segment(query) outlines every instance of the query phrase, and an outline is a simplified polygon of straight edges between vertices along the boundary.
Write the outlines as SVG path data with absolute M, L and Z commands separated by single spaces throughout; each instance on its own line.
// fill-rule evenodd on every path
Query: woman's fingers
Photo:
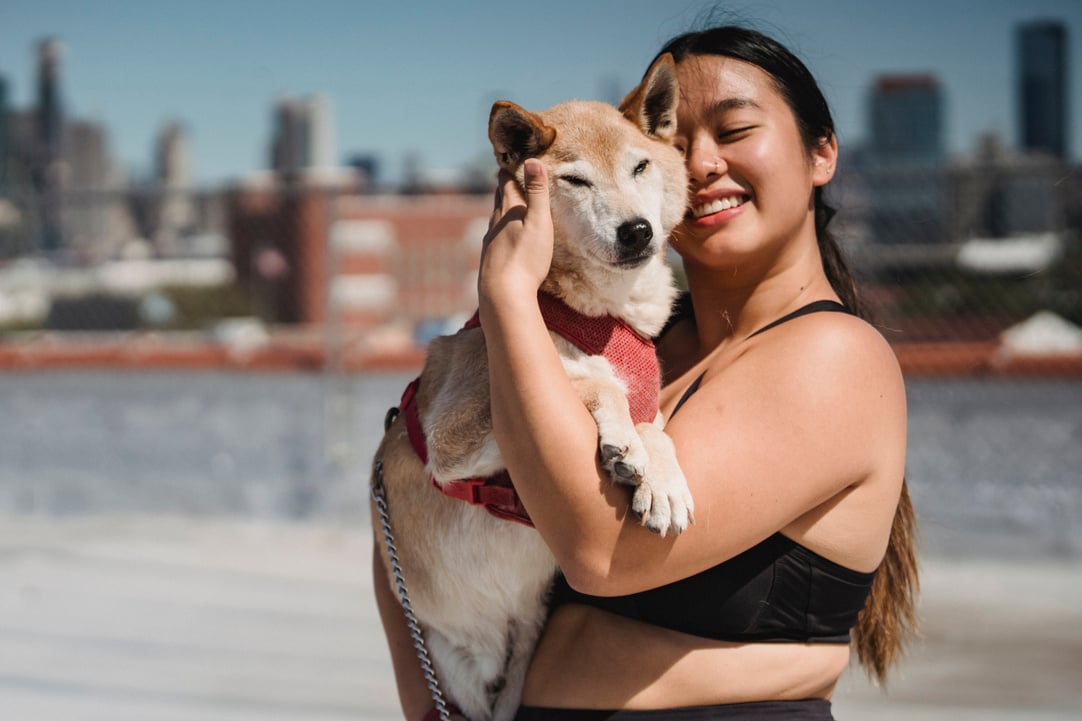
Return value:
M 524 166 L 526 185 L 525 199 L 526 211 L 526 223 L 538 227 L 541 232 L 551 233 L 551 212 L 549 200 L 549 189 L 546 169 L 541 161 L 532 158 L 525 161 Z
M 481 267 L 479 277 L 479 291 L 489 290 L 500 292 L 511 289 L 514 293 L 530 287 L 534 293 L 548 272 L 552 257 L 553 233 L 547 175 L 542 162 L 536 159 L 527 159 L 523 169 L 525 189 L 510 172 L 502 171 L 499 175 L 493 213 L 482 247 Z
M 497 189 L 497 208 L 504 213 L 508 212 L 513 207 L 525 205 L 525 198 L 517 180 L 513 174 L 506 170 L 501 170 L 499 174 L 499 181 Z
M 543 163 L 534 157 L 524 161 L 524 170 L 526 190 L 526 196 L 525 201 L 528 208 L 548 211 L 548 192 L 547 173 Z
M 525 199 L 513 174 L 506 170 L 500 170 L 494 195 L 494 203 L 493 212 L 489 224 L 489 236 L 494 227 L 501 223 L 511 208 L 525 206 Z

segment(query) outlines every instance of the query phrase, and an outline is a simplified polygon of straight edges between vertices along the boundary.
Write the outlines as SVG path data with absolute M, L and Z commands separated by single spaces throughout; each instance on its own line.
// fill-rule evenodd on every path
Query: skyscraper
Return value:
M 56 39 L 47 39 L 40 42 L 38 48 L 37 128 L 38 138 L 43 154 L 53 159 L 59 156 L 63 125 L 63 118 L 60 94 L 60 66 L 62 47 Z
M 11 124 L 9 120 L 8 93 L 8 86 L 5 78 L 0 75 L 0 195 L 7 191 L 10 183 L 12 149 Z
M 1067 93 L 1067 40 L 1065 26 L 1057 21 L 1038 21 L 1021 25 L 1016 34 L 1017 92 L 1017 106 L 1019 114 L 1019 145 L 1021 149 L 1048 153 L 1062 159 L 1067 157 L 1068 102 Z
M 196 221 L 196 216 L 191 187 L 190 157 L 186 133 L 178 122 L 170 122 L 163 127 L 156 142 L 156 177 L 158 197 L 156 226 L 153 230 L 153 240 L 159 254 L 167 257 L 182 251 L 178 244 L 183 235 L 190 232 Z
M 280 100 L 275 108 L 274 122 L 275 126 L 271 149 L 271 165 L 274 170 L 289 175 L 305 172 L 328 170 L 334 166 L 335 144 L 332 125 L 331 101 L 325 96 L 317 95 L 305 98 Z
M 943 116 L 941 93 L 937 79 L 930 74 L 883 76 L 877 79 L 870 97 L 871 150 L 878 160 L 886 162 L 909 161 L 927 162 L 940 160 L 943 155 Z
M 871 88 L 868 107 L 869 143 L 862 168 L 870 205 L 868 228 L 875 241 L 884 244 L 936 245 L 945 241 L 945 171 L 943 135 L 943 100 L 938 80 L 930 74 L 901 74 L 880 76 Z
M 63 131 L 64 121 L 60 96 L 60 64 L 62 52 L 62 45 L 56 39 L 45 39 L 38 44 L 38 77 L 35 127 L 36 145 L 31 175 L 40 199 L 41 247 L 47 253 L 55 252 L 63 246 L 60 191 Z

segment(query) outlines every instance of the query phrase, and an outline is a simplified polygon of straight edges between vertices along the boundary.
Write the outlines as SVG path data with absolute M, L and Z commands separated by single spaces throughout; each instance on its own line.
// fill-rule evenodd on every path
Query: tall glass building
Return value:
M 888 245 L 938 245 L 946 241 L 946 172 L 944 142 L 944 99 L 938 79 L 930 74 L 883 75 L 875 79 L 868 100 L 869 143 L 863 165 L 863 178 L 870 204 L 868 230 L 876 243 Z
M 8 190 L 10 167 L 11 142 L 8 101 L 8 91 L 7 82 L 4 76 L 0 75 L 0 195 Z
M 1067 158 L 1068 119 L 1067 74 L 1067 37 L 1064 25 L 1057 21 L 1040 21 L 1021 25 L 1018 29 L 1016 39 L 1017 87 L 1019 146 L 1023 150 L 1044 152 L 1063 159 Z
M 932 75 L 895 75 L 879 77 L 872 91 L 870 105 L 871 150 L 882 161 L 896 162 L 901 161 L 917 162 L 940 161 L 943 155 L 943 105 L 939 82 Z

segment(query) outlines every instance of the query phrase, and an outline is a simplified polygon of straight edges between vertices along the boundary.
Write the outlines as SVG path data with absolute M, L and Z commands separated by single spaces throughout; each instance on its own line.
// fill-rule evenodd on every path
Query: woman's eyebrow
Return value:
M 722 114 L 728 111 L 733 110 L 746 108 L 763 109 L 757 102 L 750 98 L 738 96 L 738 97 L 725 98 L 715 103 L 711 109 L 711 114 L 714 115 Z

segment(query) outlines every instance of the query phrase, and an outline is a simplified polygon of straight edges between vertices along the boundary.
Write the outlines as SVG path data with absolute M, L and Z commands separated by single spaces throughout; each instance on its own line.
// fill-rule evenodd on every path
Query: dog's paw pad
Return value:
M 641 463 L 637 463 L 635 459 L 635 449 L 628 446 L 620 446 L 612 444 L 602 444 L 601 448 L 602 464 L 603 469 L 607 472 L 614 483 L 637 486 L 645 475 L 645 468 Z
M 622 459 L 628 454 L 628 446 L 618 446 L 611 444 L 602 444 L 601 449 L 603 463 L 609 468 L 613 463 Z
M 641 478 L 641 474 L 633 465 L 620 461 L 614 464 L 612 468 L 612 472 L 616 481 L 621 483 L 637 485 Z

